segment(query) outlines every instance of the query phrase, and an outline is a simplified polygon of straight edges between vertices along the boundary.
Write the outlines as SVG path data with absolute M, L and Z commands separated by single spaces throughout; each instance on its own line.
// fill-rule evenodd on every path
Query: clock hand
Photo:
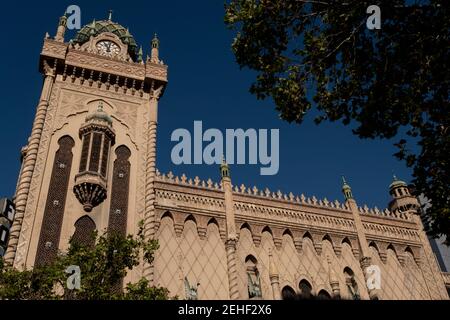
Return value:
M 107 52 L 111 52 L 111 43 L 105 43 L 105 44 L 107 48 Z

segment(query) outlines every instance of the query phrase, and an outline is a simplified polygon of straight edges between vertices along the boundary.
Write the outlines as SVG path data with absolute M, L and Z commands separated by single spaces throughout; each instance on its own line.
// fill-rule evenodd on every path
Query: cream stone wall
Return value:
M 207 225 L 206 234 L 201 240 L 198 234 L 196 222 L 189 219 L 184 224 L 183 231 L 180 237 L 176 235 L 172 218 L 167 214 L 161 221 L 157 237 L 159 241 L 160 247 L 155 256 L 155 284 L 159 286 L 167 287 L 172 296 L 177 296 L 182 299 L 186 298 L 184 277 L 187 277 L 190 285 L 198 286 L 198 295 L 204 299 L 228 299 L 228 277 L 226 267 L 225 247 L 220 238 L 219 229 L 216 223 L 212 221 Z
M 370 299 L 361 262 L 362 254 L 359 236 L 352 219 L 351 208 L 345 204 L 301 196 L 297 197 L 269 191 L 260 192 L 255 188 L 233 186 L 233 198 L 238 235 L 236 256 L 240 299 L 248 299 L 247 276 L 245 262 L 247 256 L 252 255 L 257 261 L 257 267 L 261 277 L 262 299 L 271 299 L 275 296 L 271 280 L 269 251 L 278 271 L 279 291 L 288 286 L 298 293 L 300 280 L 306 280 L 311 284 L 313 295 L 325 291 L 329 296 L 333 296 L 331 273 L 336 274 L 341 299 L 352 299 L 343 269 L 349 268 L 353 272 L 361 299 Z M 157 284 L 167 287 L 182 298 L 184 293 L 183 280 L 185 276 L 191 277 L 190 283 L 201 282 L 198 292 L 198 299 L 214 299 L 218 298 L 213 292 L 201 291 L 204 287 L 226 276 L 225 258 L 214 260 L 218 248 L 223 252 L 226 235 L 224 196 L 222 187 L 211 180 L 190 179 L 185 176 L 177 177 L 170 173 L 166 175 L 157 173 L 156 185 L 157 237 L 161 245 L 155 257 L 155 271 Z M 442 275 L 428 270 L 434 261 L 426 258 L 427 249 L 421 238 L 422 228 L 413 217 L 414 213 L 401 213 L 364 207 L 357 207 L 367 239 L 371 264 L 379 267 L 381 271 L 381 289 L 377 291 L 379 299 L 448 299 Z M 209 227 L 208 221 L 213 218 L 218 223 L 217 246 L 212 248 L 196 245 L 204 240 L 199 240 Z M 220 290 L 227 290 L 225 279 Z M 176 257 L 182 257 L 187 261 L 181 262 Z M 183 242 L 188 249 L 183 250 Z M 428 279 L 423 275 L 428 273 Z

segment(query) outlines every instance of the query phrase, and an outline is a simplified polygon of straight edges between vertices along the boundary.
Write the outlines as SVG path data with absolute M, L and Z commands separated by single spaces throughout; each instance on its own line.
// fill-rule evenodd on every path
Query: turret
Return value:
M 409 210 L 416 210 L 420 207 L 418 201 L 411 193 L 405 181 L 399 180 L 394 174 L 393 181 L 389 187 L 389 192 L 393 199 L 389 204 L 389 209 L 392 211 L 396 211 L 405 212 Z

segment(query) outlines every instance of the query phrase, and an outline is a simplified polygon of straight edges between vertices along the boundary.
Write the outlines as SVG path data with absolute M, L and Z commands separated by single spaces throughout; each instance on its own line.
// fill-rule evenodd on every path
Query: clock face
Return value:
M 96 46 L 99 53 L 100 54 L 107 57 L 113 57 L 117 56 L 120 52 L 121 51 L 119 46 L 113 42 L 104 40 L 105 41 L 99 41 Z

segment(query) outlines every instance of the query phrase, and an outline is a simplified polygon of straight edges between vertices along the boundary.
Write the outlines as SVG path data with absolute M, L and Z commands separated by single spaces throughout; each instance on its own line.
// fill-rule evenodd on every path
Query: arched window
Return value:
M 95 243 L 95 239 L 94 232 L 96 228 L 95 222 L 88 216 L 86 215 L 81 218 L 75 223 L 75 231 L 71 239 L 71 242 L 86 246 L 92 247 Z
M 285 300 L 295 300 L 297 295 L 293 288 L 289 286 L 285 286 L 282 290 L 282 299 Z
M 355 277 L 354 272 L 348 267 L 347 266 L 344 270 L 344 274 L 346 282 L 345 282 L 349 292 L 350 296 L 353 300 L 360 300 L 359 288 L 358 287 Z
M 311 299 L 312 295 L 312 287 L 310 283 L 306 280 L 305 279 L 301 280 L 299 284 L 300 296 L 301 299 Z
M 255 257 L 251 255 L 249 255 L 245 260 L 246 269 L 247 273 L 248 281 L 248 289 L 249 299 L 257 298 L 261 298 L 262 296 L 260 277 L 259 271 L 257 265 L 257 261 Z
M 317 296 L 318 299 L 321 300 L 331 300 L 331 295 L 325 290 L 320 290 Z

